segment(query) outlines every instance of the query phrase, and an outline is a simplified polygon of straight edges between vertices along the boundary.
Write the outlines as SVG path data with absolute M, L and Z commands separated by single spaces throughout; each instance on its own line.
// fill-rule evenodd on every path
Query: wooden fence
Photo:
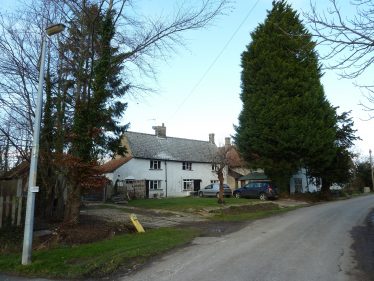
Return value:
M 22 189 L 22 179 L 13 179 L 9 180 L 0 180 L 0 228 L 7 226 L 20 226 L 22 221 L 22 210 L 23 206 Z
M 146 185 L 145 180 L 134 180 L 130 182 L 122 181 L 117 181 L 114 188 L 114 192 L 115 194 L 119 194 L 123 196 L 127 199 L 135 199 L 146 198 Z

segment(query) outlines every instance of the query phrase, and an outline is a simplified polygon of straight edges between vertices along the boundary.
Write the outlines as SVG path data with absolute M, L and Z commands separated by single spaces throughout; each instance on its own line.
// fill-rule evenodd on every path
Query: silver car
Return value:
M 219 196 L 219 183 L 214 183 L 212 184 L 211 184 L 202 188 L 198 191 L 198 195 L 201 197 L 208 196 L 214 196 L 218 198 Z M 224 188 L 223 195 L 227 197 L 233 196 L 232 195 L 232 191 L 230 187 L 226 184 L 224 184 Z

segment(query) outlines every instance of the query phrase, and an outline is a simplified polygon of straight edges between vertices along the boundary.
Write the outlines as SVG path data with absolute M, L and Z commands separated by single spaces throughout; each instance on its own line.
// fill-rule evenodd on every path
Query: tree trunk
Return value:
M 65 206 L 64 223 L 74 225 L 79 223 L 80 204 L 81 188 L 79 184 L 75 184 L 67 187 L 68 188 L 68 192 L 67 199 Z
M 64 204 L 64 192 L 67 187 L 66 186 L 66 181 L 63 175 L 59 174 L 57 178 L 55 189 L 56 194 L 55 195 L 54 204 L 53 215 L 58 221 L 63 220 L 64 216 L 65 205 Z
M 290 194 L 290 180 L 291 176 L 287 175 L 279 174 L 275 175 L 271 175 L 271 178 L 273 182 L 277 185 L 278 191 L 281 195 L 281 193 L 285 193 Z
M 330 188 L 329 188 L 331 184 L 326 180 L 322 179 L 321 194 L 324 200 L 325 199 L 330 199 L 331 195 Z
M 226 203 L 224 201 L 224 195 L 223 197 L 224 191 L 224 183 L 223 185 L 224 180 L 223 173 L 223 169 L 219 169 L 218 173 L 217 171 L 220 186 L 219 189 L 219 190 L 218 204 L 222 204 Z

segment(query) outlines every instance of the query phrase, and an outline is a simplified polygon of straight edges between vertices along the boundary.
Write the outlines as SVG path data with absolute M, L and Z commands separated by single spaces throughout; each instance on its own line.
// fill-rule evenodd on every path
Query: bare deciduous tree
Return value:
M 225 203 L 224 198 L 224 176 L 227 175 L 228 168 L 230 163 L 229 153 L 231 149 L 231 145 L 226 145 L 218 148 L 213 156 L 212 167 L 215 171 L 217 175 L 219 183 L 219 187 L 218 204 L 223 204 Z
M 350 1 L 351 8 L 357 12 L 352 18 L 347 18 L 344 14 L 337 0 L 329 0 L 331 5 L 327 11 L 323 12 L 318 12 L 316 3 L 311 3 L 311 12 L 305 15 L 311 26 L 315 36 L 318 40 L 320 45 L 327 46 L 327 52 L 322 54 L 321 57 L 329 63 L 328 68 L 338 70 L 343 78 L 355 79 L 367 72 L 374 62 L 374 2 L 370 0 L 354 0 Z M 373 95 L 374 83 L 369 85 L 357 85 L 366 89 L 367 93 L 364 95 L 371 106 L 363 104 L 364 109 L 370 113 L 374 111 L 373 103 L 374 99 Z M 370 118 L 374 118 L 371 114 Z

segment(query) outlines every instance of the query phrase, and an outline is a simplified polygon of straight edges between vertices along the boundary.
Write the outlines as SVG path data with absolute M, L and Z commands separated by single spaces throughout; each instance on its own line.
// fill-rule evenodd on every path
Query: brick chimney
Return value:
M 210 133 L 209 136 L 209 143 L 215 144 L 215 134 L 214 133 Z
M 162 126 L 154 126 L 151 128 L 155 130 L 155 134 L 157 137 L 166 138 L 166 126 L 165 128 L 164 123 L 162 123 Z
M 225 140 L 225 148 L 226 148 L 230 147 L 231 143 L 231 141 L 230 137 L 226 137 Z

